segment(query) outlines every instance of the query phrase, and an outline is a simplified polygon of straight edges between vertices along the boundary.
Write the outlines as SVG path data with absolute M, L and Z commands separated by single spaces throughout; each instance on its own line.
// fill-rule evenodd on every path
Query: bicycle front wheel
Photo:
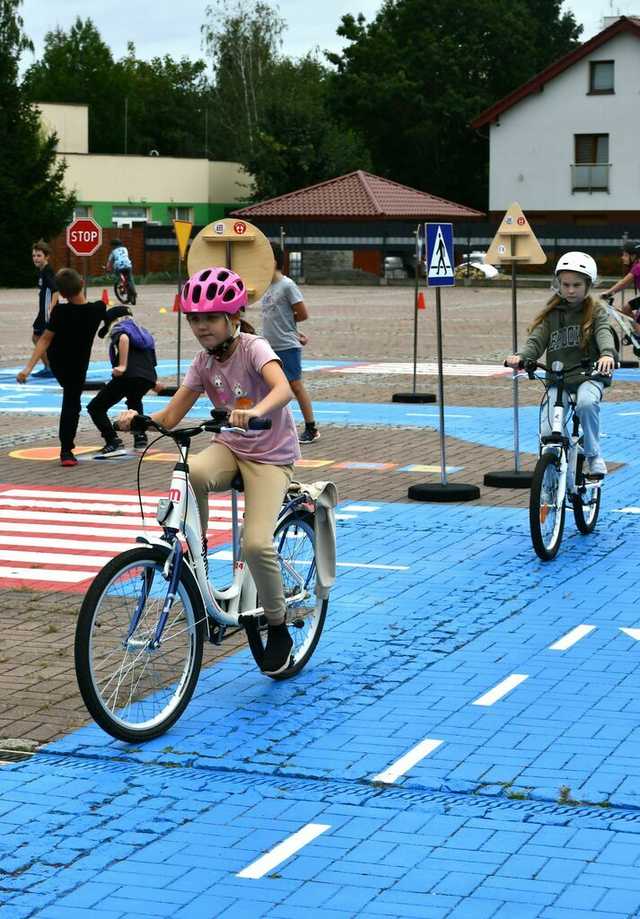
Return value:
M 561 475 L 558 456 L 554 453 L 543 453 L 536 464 L 531 485 L 529 511 L 531 537 L 536 554 L 543 560 L 552 560 L 557 553 L 562 539 L 565 517 L 565 500 L 560 501 L 559 490 Z
M 286 621 L 293 643 L 289 668 L 275 675 L 271 675 L 273 679 L 280 680 L 289 678 L 300 672 L 310 659 L 318 643 L 325 621 L 329 599 L 320 599 L 315 595 L 316 575 L 314 521 L 313 515 L 307 512 L 294 511 L 279 522 L 274 533 L 274 544 L 278 553 L 286 603 Z M 246 627 L 248 643 L 256 664 L 261 665 L 267 638 L 267 626 L 265 618 L 249 621 Z
M 598 519 L 601 499 L 601 487 L 590 485 L 583 473 L 584 456 L 580 455 L 578 459 L 576 478 L 579 485 L 577 494 L 571 495 L 571 499 L 577 528 L 582 534 L 587 535 L 594 531 Z
M 158 641 L 158 625 L 169 586 L 162 572 L 169 552 L 159 547 L 140 547 L 126 551 L 112 560 L 98 573 L 86 595 L 80 611 L 75 638 L 75 666 L 80 692 L 88 710 L 96 722 L 112 736 L 127 742 L 145 741 L 162 734 L 181 716 L 193 693 L 202 663 L 205 615 L 198 589 L 184 564 L 173 605 Z

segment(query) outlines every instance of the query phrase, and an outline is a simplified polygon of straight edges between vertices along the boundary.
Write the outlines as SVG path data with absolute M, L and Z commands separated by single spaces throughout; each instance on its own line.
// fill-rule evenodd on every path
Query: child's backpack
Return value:
M 157 362 L 155 351 L 155 341 L 151 332 L 144 327 L 137 324 L 132 318 L 125 318 L 114 325 L 111 331 L 110 358 L 113 364 L 116 359 L 116 344 L 121 334 L 127 334 L 129 338 L 132 347 L 139 350 L 152 352 L 153 365 L 156 366 Z

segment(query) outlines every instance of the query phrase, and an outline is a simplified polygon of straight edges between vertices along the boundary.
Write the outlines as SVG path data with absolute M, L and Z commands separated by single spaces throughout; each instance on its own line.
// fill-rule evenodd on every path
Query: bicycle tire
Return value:
M 129 296 L 129 288 L 127 284 L 124 284 L 119 280 L 114 283 L 114 293 L 117 299 L 120 303 L 124 305 L 128 305 L 130 301 Z
M 548 528 L 545 526 L 548 518 L 550 505 L 547 495 L 553 491 L 553 482 L 549 480 L 549 474 L 554 468 L 559 475 L 557 454 L 549 452 L 541 455 L 536 465 L 531 485 L 529 509 L 529 513 L 531 536 L 534 549 L 539 558 L 545 561 L 553 559 L 557 553 L 561 542 L 565 519 L 565 501 L 558 509 L 557 502 L 557 490 L 556 495 L 555 512 L 558 516 L 554 518 L 550 536 L 546 535 Z
M 86 593 L 78 618 L 75 639 L 75 665 L 78 684 L 84 703 L 96 723 L 113 737 L 128 742 L 147 741 L 164 733 L 183 713 L 194 691 L 201 667 L 204 641 L 205 615 L 199 590 L 189 569 L 184 564 L 173 605 L 158 648 L 152 651 L 147 645 L 153 635 L 167 591 L 167 582 L 161 574 L 170 550 L 160 547 L 143 546 L 128 550 L 115 557 L 99 572 Z M 140 578 L 145 579 L 149 593 L 137 626 L 130 637 L 127 633 L 140 596 Z
M 273 680 L 289 679 L 299 673 L 309 661 L 315 650 L 324 626 L 329 601 L 315 596 L 315 542 L 313 513 L 294 511 L 279 521 L 274 532 L 274 541 L 279 552 L 286 596 L 288 586 L 293 589 L 290 575 L 288 584 L 286 566 L 283 571 L 283 563 L 305 574 L 305 598 L 301 603 L 288 605 L 286 619 L 293 642 L 290 664 L 287 669 L 277 674 L 268 674 Z M 245 626 L 249 648 L 257 665 L 261 665 L 266 643 L 267 627 L 266 619 L 262 617 L 248 621 Z M 310 598 L 313 602 L 305 603 Z
M 576 473 L 576 479 L 580 487 L 587 489 L 584 497 L 590 499 L 585 501 L 581 493 L 570 495 L 577 529 L 584 535 L 592 533 L 597 524 L 600 509 L 601 487 L 589 487 L 582 472 L 584 458 L 581 454 L 578 458 Z M 589 512 L 585 513 L 585 508 L 590 508 Z

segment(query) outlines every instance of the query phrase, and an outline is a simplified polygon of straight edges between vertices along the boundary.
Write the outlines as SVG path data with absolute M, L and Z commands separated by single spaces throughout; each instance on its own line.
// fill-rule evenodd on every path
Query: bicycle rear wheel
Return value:
M 129 292 L 129 287 L 124 278 L 120 276 L 114 285 L 114 293 L 119 302 L 126 306 L 130 301 Z
M 543 560 L 550 560 L 554 558 L 559 548 L 563 532 L 565 517 L 565 502 L 559 503 L 559 487 L 561 475 L 558 456 L 554 453 L 543 453 L 536 464 L 531 485 L 529 511 L 531 537 L 536 554 Z
M 169 551 L 158 547 L 140 547 L 126 551 L 109 562 L 96 576 L 85 597 L 78 619 L 75 640 L 75 665 L 80 692 L 88 710 L 99 726 L 116 738 L 129 742 L 148 740 L 163 733 L 181 716 L 193 693 L 202 663 L 205 615 L 198 590 L 189 571 L 184 564 L 174 600 L 157 648 L 152 645 L 168 588 L 163 569 Z
M 577 529 L 584 535 L 588 535 L 595 529 L 599 514 L 601 498 L 601 487 L 590 485 L 583 473 L 584 456 L 580 455 L 577 462 L 576 479 L 578 486 L 578 493 L 570 495 Z
M 274 543 L 279 554 L 285 597 L 287 602 L 286 621 L 293 643 L 289 668 L 271 677 L 276 680 L 288 679 L 300 672 L 310 659 L 318 643 L 325 621 L 329 599 L 320 599 L 315 595 L 316 573 L 314 523 L 313 514 L 293 511 L 279 522 L 274 533 Z M 267 638 L 267 626 L 265 617 L 247 622 L 246 628 L 249 647 L 257 665 L 261 665 Z

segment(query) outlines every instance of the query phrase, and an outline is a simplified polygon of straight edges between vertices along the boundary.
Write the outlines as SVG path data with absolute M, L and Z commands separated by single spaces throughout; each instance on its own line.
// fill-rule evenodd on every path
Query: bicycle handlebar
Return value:
M 519 361 L 517 369 L 526 371 L 530 379 L 535 379 L 535 371 L 539 369 L 551 375 L 556 378 L 563 378 L 568 374 L 578 369 L 582 370 L 585 377 L 597 380 L 608 380 L 611 375 L 598 372 L 594 372 L 595 368 L 595 364 L 588 359 L 583 359 L 582 361 L 568 368 L 563 366 L 561 370 L 556 370 L 538 361 Z M 503 366 L 511 366 L 505 361 Z
M 215 409 L 211 411 L 212 419 L 204 421 L 195 426 L 179 428 L 172 430 L 167 429 L 148 415 L 135 415 L 131 421 L 131 432 L 145 433 L 149 428 L 153 428 L 162 434 L 176 440 L 197 435 L 206 431 L 213 433 L 220 433 L 224 431 L 245 434 L 247 430 L 259 431 L 272 429 L 272 420 L 265 418 L 250 418 L 247 429 L 228 425 L 224 422 L 228 421 L 229 415 L 228 411 Z M 117 421 L 114 426 L 119 431 Z

